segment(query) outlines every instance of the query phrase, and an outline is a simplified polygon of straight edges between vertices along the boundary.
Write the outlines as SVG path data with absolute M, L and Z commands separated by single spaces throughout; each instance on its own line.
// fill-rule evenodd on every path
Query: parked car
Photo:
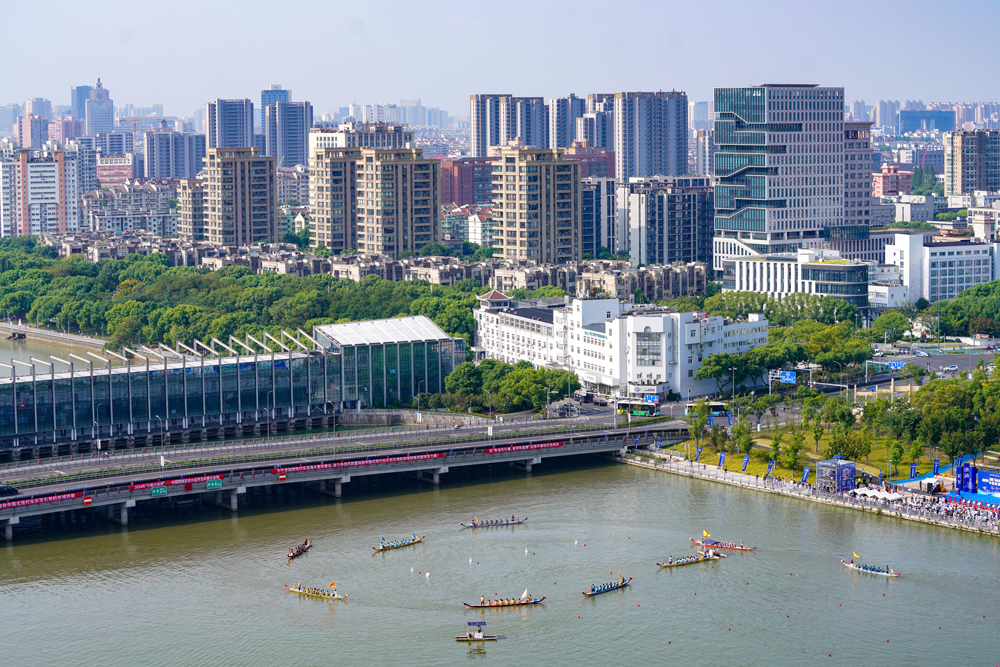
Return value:
M 603 399 L 595 399 L 594 402 L 595 405 L 604 407 L 608 405 L 607 401 Z
M 13 486 L 7 485 L 0 485 L 0 496 L 10 496 L 19 494 L 19 490 Z
M 942 370 L 946 372 L 957 372 L 959 369 L 957 365 L 948 365 L 950 366 L 945 366 Z

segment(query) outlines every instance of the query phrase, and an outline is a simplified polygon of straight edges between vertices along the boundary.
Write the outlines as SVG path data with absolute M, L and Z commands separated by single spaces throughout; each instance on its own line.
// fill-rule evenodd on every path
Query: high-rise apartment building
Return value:
M 713 219 L 714 213 L 712 179 L 708 177 L 682 176 L 659 176 L 648 178 L 634 178 L 618 187 L 616 200 L 620 248 L 627 248 L 632 264 L 659 265 L 680 262 L 710 262 L 712 251 Z
M 77 231 L 79 224 L 79 207 L 80 195 L 74 154 L 65 152 L 54 143 L 50 143 L 38 151 L 20 150 L 10 156 L 0 159 L 0 235 L 5 237 L 16 236 L 35 236 L 45 233 L 63 233 Z
M 454 204 L 460 206 L 491 203 L 493 199 L 492 181 L 493 182 L 492 168 L 496 158 L 469 158 L 441 159 L 441 199 L 442 205 Z
M 308 146 L 311 157 L 316 149 L 329 147 L 346 148 L 411 148 L 415 146 L 413 131 L 404 125 L 374 122 L 370 123 L 347 121 L 335 128 L 323 127 L 314 127 L 309 131 Z
M 28 116 L 18 117 L 14 130 L 14 139 L 22 149 L 39 149 L 49 140 L 48 133 L 49 125 L 48 121 L 40 117 L 33 115 L 26 115 Z
M 875 123 L 875 127 L 890 130 L 894 132 L 896 128 L 896 116 L 899 109 L 899 102 L 894 100 L 880 100 L 874 107 Z
M 575 141 L 568 148 L 563 149 L 563 158 L 580 161 L 581 166 L 580 175 L 581 179 L 594 177 L 605 178 L 614 178 L 616 174 L 615 169 L 615 155 L 613 151 L 602 148 L 589 146 L 586 141 Z
M 76 167 L 78 186 L 78 190 L 81 196 L 98 189 L 97 172 L 97 159 L 98 153 L 93 144 L 93 137 L 79 137 L 68 141 L 65 145 L 65 153 L 73 155 L 76 162 Z M 84 214 L 81 213 L 81 221 Z
M 509 259 L 525 258 L 544 263 L 562 263 L 579 260 L 581 255 L 581 234 L 580 223 L 581 201 L 580 166 L 577 161 L 564 159 L 559 149 L 537 149 L 515 144 L 500 148 L 498 161 L 494 166 L 494 248 L 497 256 Z
M 750 88 L 715 88 L 715 214 L 714 269 L 720 273 L 723 259 L 728 257 L 793 251 L 810 241 L 822 238 L 826 230 L 844 225 L 844 117 L 843 88 L 797 85 L 765 84 Z
M 586 109 L 586 100 L 570 93 L 567 97 L 550 99 L 548 105 L 549 116 L 548 121 L 548 148 L 568 148 L 576 138 L 576 132 L 577 120 L 582 117 Z
M 702 130 L 710 130 L 712 126 L 711 114 L 710 111 L 711 103 L 707 101 L 700 101 L 698 102 L 689 102 L 689 129 L 693 131 Z
M 489 147 L 501 145 L 500 99 L 512 97 L 508 94 L 476 94 L 470 95 L 470 115 L 469 119 L 470 131 L 470 157 L 489 157 Z
M 215 243 L 231 245 L 249 245 L 265 242 L 274 242 L 276 234 L 276 223 L 275 219 L 277 182 L 275 158 L 261 155 L 257 148 L 227 148 L 208 148 L 205 160 L 207 175 L 207 191 L 204 198 L 205 214 L 205 240 Z
M 206 154 L 206 137 L 202 134 L 183 133 L 167 130 L 145 132 L 143 137 L 144 175 L 147 178 L 174 177 L 179 178 L 194 178 L 202 168 Z
M 291 103 L 291 91 L 284 89 L 278 84 L 272 84 L 269 89 L 261 90 L 261 104 L 260 109 L 259 124 L 266 134 L 266 110 L 269 105 L 280 103 Z
M 438 241 L 440 166 L 437 160 L 423 157 L 422 149 L 362 149 L 357 170 L 357 249 L 397 257 L 403 252 L 418 253 L 423 246 Z
M 85 119 L 86 111 L 85 104 L 93 87 L 85 85 L 77 86 L 71 88 L 70 104 L 71 110 L 71 115 L 76 118 L 81 120 Z
M 357 171 L 361 150 L 353 147 L 325 147 L 310 148 L 309 181 L 309 200 L 312 217 L 311 238 L 317 244 L 336 252 L 347 249 L 357 249 Z
M 180 217 L 178 228 L 178 235 L 183 239 L 189 241 L 207 241 L 206 229 L 207 225 L 205 199 L 208 184 L 204 179 L 192 178 L 184 178 L 179 181 L 177 194 Z
M 254 123 L 253 104 L 250 99 L 220 99 L 206 104 L 206 119 L 207 129 L 206 134 L 207 148 L 241 148 L 254 146 Z
M 874 205 L 872 171 L 872 157 L 874 150 L 871 141 L 871 133 L 872 121 L 845 121 L 844 126 L 844 213 L 843 224 L 845 228 L 851 228 L 856 233 L 867 237 L 867 228 L 872 225 L 871 212 Z
M 614 151 L 614 116 L 613 111 L 599 111 L 597 112 L 586 112 L 576 120 L 576 141 L 586 141 L 590 147 L 606 149 L 610 151 Z
M 24 103 L 24 116 L 34 115 L 47 121 L 53 118 L 51 102 L 47 99 L 43 98 L 31 98 Z
M 945 195 L 967 194 L 977 190 L 990 191 L 1000 190 L 1000 130 L 973 130 L 950 132 L 945 134 L 944 142 L 945 146 Z
M 849 106 L 849 113 L 853 121 L 869 121 L 868 117 L 867 106 L 863 100 L 853 100 Z
M 661 92 L 623 92 L 615 94 L 615 138 L 616 176 L 623 182 L 634 176 L 644 177 L 658 175 L 683 175 L 687 173 L 687 127 L 688 101 L 685 93 L 676 91 Z
M 714 134 L 712 130 L 708 129 L 704 130 L 695 130 L 695 173 L 698 175 L 712 175 L 714 172 L 714 159 L 716 151 L 716 147 L 714 139 Z
M 537 148 L 548 148 L 549 136 L 549 112 L 542 97 L 522 97 L 506 96 L 500 98 L 499 104 L 500 124 L 499 145 L 503 146 L 519 140 L 523 146 Z
M 64 145 L 68 140 L 84 135 L 84 123 L 80 118 L 58 116 L 48 123 L 48 138 L 59 143 Z
M 597 258 L 603 249 L 615 253 L 617 246 L 615 241 L 616 233 L 616 191 L 617 183 L 614 178 L 591 177 L 581 179 L 581 257 Z
M 313 109 L 310 102 L 293 103 L 279 101 L 264 107 L 264 129 L 266 144 L 266 154 L 276 158 L 279 167 L 290 167 L 308 164 L 309 144 L 309 137 L 313 122 Z
M 85 102 L 85 132 L 87 136 L 95 136 L 101 133 L 109 133 L 113 131 L 114 113 L 114 105 L 108 90 L 103 87 L 100 79 L 98 79 L 96 86 L 88 92 L 88 98 Z

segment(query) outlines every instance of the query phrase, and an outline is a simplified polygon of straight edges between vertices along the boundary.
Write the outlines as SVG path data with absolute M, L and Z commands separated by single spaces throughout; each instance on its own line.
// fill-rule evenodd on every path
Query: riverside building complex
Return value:
M 91 451 L 128 448 L 171 441 L 181 442 L 332 425 L 335 411 L 386 406 L 409 401 L 419 392 L 443 392 L 445 378 L 465 357 L 465 340 L 448 336 L 425 316 L 315 327 L 312 338 L 299 330 L 294 336 L 282 333 L 280 340 L 265 333 L 262 338 L 229 339 L 228 343 L 195 341 L 191 347 L 179 343 L 176 349 L 142 347 L 88 360 L 71 355 L 42 362 L 50 371 L 25 374 L 26 362 L 0 363 L 9 375 L 0 379 L 0 461 Z
M 656 395 L 661 403 L 671 397 L 694 398 L 718 391 L 714 380 L 700 380 L 695 377 L 704 359 L 714 353 L 742 353 L 768 343 L 768 321 L 761 315 L 751 314 L 745 323 L 698 313 L 677 313 L 657 306 L 640 307 L 622 303 L 617 299 L 561 299 L 519 303 L 496 290 L 480 297 L 474 313 L 477 326 L 474 353 L 477 359 L 492 358 L 512 364 L 524 359 L 536 366 L 572 371 L 579 376 L 582 385 L 599 393 L 643 401 L 647 395 Z

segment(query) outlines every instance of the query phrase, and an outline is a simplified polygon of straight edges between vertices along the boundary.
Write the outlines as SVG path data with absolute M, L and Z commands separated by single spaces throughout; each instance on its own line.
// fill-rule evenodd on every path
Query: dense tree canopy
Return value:
M 768 318 L 770 326 L 787 326 L 797 321 L 807 319 L 826 324 L 835 324 L 839 322 L 854 322 L 856 316 L 859 312 L 858 308 L 844 300 L 832 297 L 801 293 L 791 294 L 779 300 L 761 292 L 722 292 L 705 300 L 705 309 L 709 315 L 716 315 L 738 319 L 745 319 L 749 313 L 762 313 Z

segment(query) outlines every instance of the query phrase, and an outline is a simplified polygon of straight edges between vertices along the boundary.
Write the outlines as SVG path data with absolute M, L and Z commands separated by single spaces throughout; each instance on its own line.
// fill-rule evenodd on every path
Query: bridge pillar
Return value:
M 449 471 L 448 466 L 441 466 L 441 467 L 425 471 L 419 472 L 417 478 L 422 481 L 435 485 L 440 485 L 440 475 Z M 430 477 L 426 476 L 430 472 Z
M 128 526 L 128 509 L 135 506 L 135 501 L 133 498 L 122 503 L 115 503 L 107 505 L 107 519 L 112 522 L 124 526 Z M 114 511 L 117 506 L 119 513 L 117 518 Z
M 13 526 L 19 523 L 19 517 L 14 516 L 6 519 L 4 527 L 4 536 L 5 540 L 9 541 L 13 540 Z
M 329 480 L 319 480 L 319 492 L 339 499 L 342 495 L 342 484 L 352 481 L 349 474 Z M 333 491 L 328 490 L 327 483 L 332 481 L 334 485 Z
M 527 459 L 523 461 L 513 462 L 512 466 L 525 472 L 531 473 L 533 464 L 537 464 L 541 463 L 541 457 L 535 457 L 531 459 Z

